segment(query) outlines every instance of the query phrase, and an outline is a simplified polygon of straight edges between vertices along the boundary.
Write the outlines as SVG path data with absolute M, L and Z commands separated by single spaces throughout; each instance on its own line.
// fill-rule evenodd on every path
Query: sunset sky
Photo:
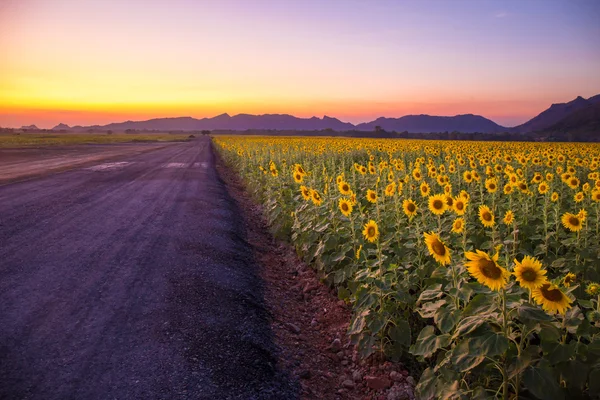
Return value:
M 600 1 L 565 0 L 483 1 L 271 0 L 96 0 L 0 0 L 0 126 L 17 127 L 28 124 L 48 129 L 61 121 L 74 126 L 173 116 L 211 117 L 223 113 L 286 113 L 304 117 L 329 115 L 354 123 L 371 120 L 381 116 L 398 117 L 408 114 L 454 115 L 467 113 L 480 114 L 508 127 L 526 121 L 552 104 L 600 94 Z

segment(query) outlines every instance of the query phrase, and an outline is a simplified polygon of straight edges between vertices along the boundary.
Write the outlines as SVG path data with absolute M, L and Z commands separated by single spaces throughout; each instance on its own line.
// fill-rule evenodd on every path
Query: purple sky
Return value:
M 59 122 L 89 124 L 131 119 L 184 115 L 203 117 L 223 113 L 288 113 L 300 116 L 331 115 L 350 122 L 362 122 L 384 115 L 390 117 L 423 113 L 445 115 L 475 112 L 506 126 L 522 123 L 554 103 L 569 101 L 579 95 L 589 97 L 600 92 L 600 1 L 536 1 L 380 1 L 372 0 L 236 1 L 148 0 L 144 1 L 26 0 L 1 0 L 0 11 L 0 126 L 14 126 L 33 123 L 46 127 Z

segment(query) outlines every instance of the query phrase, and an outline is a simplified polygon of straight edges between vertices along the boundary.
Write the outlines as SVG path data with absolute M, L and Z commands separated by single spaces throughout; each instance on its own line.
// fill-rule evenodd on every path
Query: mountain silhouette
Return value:
M 580 134 L 585 133 L 595 135 L 600 134 L 600 101 L 596 101 L 581 109 L 575 110 L 555 124 L 545 129 L 546 132 L 572 134 Z
M 316 130 L 331 129 L 337 131 L 344 131 L 354 129 L 354 125 L 326 116 L 321 119 L 316 117 L 308 118 L 300 118 L 285 114 L 268 114 L 262 115 L 240 114 L 233 116 L 222 114 L 211 118 L 196 119 L 191 117 L 160 118 L 143 121 L 129 121 L 101 126 L 97 125 L 91 126 L 75 126 L 69 129 L 73 131 L 100 130 L 109 130 L 122 131 L 130 129 L 135 130 L 189 131 L 206 130 L 246 130 L 250 129 L 263 130 Z M 53 128 L 54 130 L 67 129 L 63 123 Z
M 523 124 L 515 127 L 510 130 L 514 132 L 523 133 L 546 130 L 566 117 L 575 112 L 584 109 L 589 106 L 594 104 L 600 102 L 600 95 L 596 95 L 587 99 L 587 100 L 580 96 L 570 102 L 564 103 L 552 104 L 549 108 L 530 120 Z
M 222 114 L 211 118 L 196 119 L 191 117 L 160 118 L 143 121 L 128 121 L 104 125 L 80 126 L 69 127 L 64 124 L 57 125 L 53 130 L 85 131 L 92 130 L 112 130 L 116 131 L 135 130 L 180 131 L 217 130 L 230 130 L 234 131 L 253 130 L 303 130 L 310 131 L 330 129 L 336 131 L 347 131 L 351 130 L 372 131 L 378 126 L 387 131 L 434 132 L 455 131 L 468 133 L 477 132 L 485 133 L 506 131 L 507 129 L 483 117 L 475 115 L 460 115 L 452 117 L 442 117 L 423 115 L 407 116 L 399 118 L 379 118 L 372 122 L 354 125 L 329 116 L 305 118 L 300 118 L 285 114 L 268 114 L 262 115 L 240 114 L 233 116 Z
M 257 130 L 266 131 L 270 130 L 285 131 L 315 131 L 330 130 L 342 132 L 353 131 L 374 132 L 378 126 L 381 131 L 394 132 L 425 133 L 438 132 L 479 133 L 498 133 L 502 132 L 523 133 L 542 131 L 552 127 L 563 119 L 594 104 L 600 103 L 600 94 L 586 99 L 579 97 L 567 103 L 555 104 L 524 124 L 511 128 L 507 128 L 479 115 L 467 114 L 452 116 L 408 115 L 397 118 L 380 117 L 373 121 L 355 125 L 329 116 L 305 118 L 301 118 L 286 114 L 266 114 L 262 115 L 242 114 L 231 116 L 225 113 L 214 117 L 198 119 L 191 117 L 157 118 L 144 121 L 128 121 L 104 125 L 78 126 L 71 127 L 62 123 L 51 129 L 56 131 L 63 130 L 77 132 L 114 130 L 119 131 L 133 130 L 140 131 L 186 131 L 215 130 L 236 131 Z M 574 117 L 575 120 L 565 122 L 570 126 L 584 117 Z
M 490 120 L 478 115 L 468 114 L 449 117 L 445 116 L 415 115 L 409 115 L 398 118 L 388 118 L 382 117 L 370 122 L 357 125 L 356 130 L 374 130 L 377 125 L 387 131 L 407 131 L 413 133 L 418 133 L 454 131 L 464 133 L 473 133 L 477 132 L 484 133 L 493 133 L 507 131 L 507 128 L 501 126 Z

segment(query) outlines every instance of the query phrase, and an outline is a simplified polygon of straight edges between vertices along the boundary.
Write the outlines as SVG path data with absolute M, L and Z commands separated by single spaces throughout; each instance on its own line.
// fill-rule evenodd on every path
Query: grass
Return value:
M 71 145 L 88 144 L 134 143 L 145 142 L 178 142 L 189 141 L 188 134 L 96 134 L 70 134 L 0 134 L 0 148 L 30 147 L 37 146 Z

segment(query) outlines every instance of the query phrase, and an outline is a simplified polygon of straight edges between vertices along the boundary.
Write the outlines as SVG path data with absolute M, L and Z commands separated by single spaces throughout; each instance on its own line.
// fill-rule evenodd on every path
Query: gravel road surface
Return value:
M 298 384 L 276 368 L 277 355 L 263 298 L 263 287 L 250 248 L 244 237 L 238 210 L 216 172 L 210 138 L 203 137 L 191 142 L 173 145 L 146 154 L 136 155 L 24 182 L 0 186 L 0 399 L 296 399 Z

